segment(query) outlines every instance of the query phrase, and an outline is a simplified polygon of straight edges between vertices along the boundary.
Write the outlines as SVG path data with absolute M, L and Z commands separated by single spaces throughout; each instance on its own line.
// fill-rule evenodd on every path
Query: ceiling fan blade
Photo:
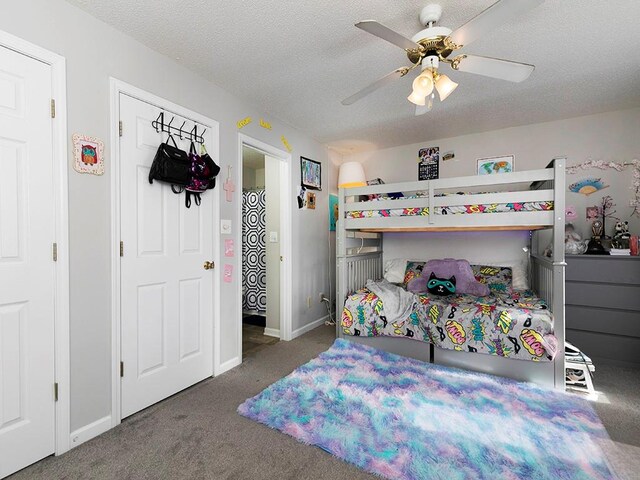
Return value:
M 364 88 L 358 92 L 342 101 L 342 105 L 350 105 L 365 97 L 374 91 L 393 82 L 395 80 L 402 77 L 407 74 L 410 68 L 408 67 L 404 67 L 393 71 Z
M 355 26 L 367 32 L 402 48 L 406 50 L 416 49 L 420 49 L 419 45 L 411 40 L 374 20 L 366 20 L 355 24 Z
M 535 68 L 533 65 L 499 59 L 488 57 L 473 55 L 461 55 L 453 59 L 452 66 L 456 70 L 514 82 L 520 82 L 528 78 Z
M 453 32 L 449 37 L 452 42 L 461 47 L 467 45 L 488 32 L 508 22 L 512 19 L 526 12 L 543 3 L 545 0 L 502 0 L 497 2 L 463 25 Z

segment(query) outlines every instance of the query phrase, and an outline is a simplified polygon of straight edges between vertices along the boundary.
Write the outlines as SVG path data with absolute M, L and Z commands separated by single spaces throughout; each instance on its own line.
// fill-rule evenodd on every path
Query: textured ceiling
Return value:
M 173 58 L 228 91 L 248 101 L 282 121 L 294 125 L 318 140 L 347 152 L 379 148 L 625 108 L 640 106 L 640 1 L 549 0 L 518 19 L 499 28 L 468 46 L 462 51 L 535 64 L 537 68 L 527 81 L 516 84 L 454 71 L 446 72 L 461 86 L 443 103 L 436 102 L 431 112 L 418 118 L 406 98 L 410 92 L 411 78 L 405 77 L 351 106 L 341 106 L 340 101 L 381 76 L 408 62 L 402 50 L 355 28 L 352 24 L 364 19 L 375 19 L 409 37 L 421 29 L 417 16 L 427 1 L 343 0 L 271 0 L 267 1 L 177 0 L 67 0 L 154 49 Z M 442 0 L 443 13 L 440 24 L 455 29 L 492 4 L 494 0 Z

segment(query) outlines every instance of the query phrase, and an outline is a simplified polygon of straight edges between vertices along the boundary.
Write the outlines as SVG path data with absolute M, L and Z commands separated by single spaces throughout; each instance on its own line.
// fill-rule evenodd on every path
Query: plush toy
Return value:
M 454 294 L 456 290 L 456 280 L 454 275 L 448 279 L 443 279 L 436 277 L 435 273 L 432 272 L 430 276 L 427 284 L 427 288 L 428 292 L 435 295 L 444 296 Z
M 612 244 L 617 248 L 629 248 L 629 241 L 630 237 L 629 226 L 628 221 L 618 221 L 615 226 L 615 231 Z
M 581 236 L 575 229 L 572 223 L 567 223 L 565 226 L 565 253 L 575 255 L 584 253 L 587 249 L 587 242 L 582 240 Z
M 587 249 L 587 241 L 582 239 L 580 234 L 575 229 L 574 225 L 568 222 L 565 226 L 565 236 L 564 240 L 565 246 L 565 253 L 576 255 L 585 253 Z M 544 250 L 543 255 L 549 257 L 553 257 L 553 245 L 549 243 L 549 246 Z

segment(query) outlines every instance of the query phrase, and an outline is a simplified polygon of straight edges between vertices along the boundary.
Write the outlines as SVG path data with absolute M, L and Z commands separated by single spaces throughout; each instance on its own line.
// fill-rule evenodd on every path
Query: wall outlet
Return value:
M 321 304 L 323 302 L 325 298 L 325 294 L 322 292 L 320 293 L 319 294 L 319 300 Z

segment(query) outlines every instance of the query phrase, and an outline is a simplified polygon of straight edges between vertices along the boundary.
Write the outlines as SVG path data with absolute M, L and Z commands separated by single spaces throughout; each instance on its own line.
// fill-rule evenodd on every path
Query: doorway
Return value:
M 242 152 L 242 294 L 243 298 L 242 307 L 243 318 L 242 325 L 242 354 L 244 359 L 278 342 L 280 337 L 280 300 L 279 296 L 280 282 L 280 224 L 279 213 L 280 181 L 279 160 L 268 156 L 256 149 L 245 145 Z
M 0 207 L 0 479 L 53 453 L 60 454 L 69 449 L 69 414 L 68 229 L 66 138 L 65 59 L 5 33 L 0 31 Z
M 117 155 L 114 164 L 114 195 L 118 203 L 114 210 L 114 242 L 118 246 L 114 260 L 116 326 L 114 360 L 117 365 L 114 393 L 117 421 L 164 399 L 214 374 L 214 359 L 219 341 L 216 324 L 218 320 L 217 277 L 219 188 L 203 192 L 200 203 L 194 201 L 187 207 L 185 194 L 175 194 L 170 184 L 148 180 L 150 168 L 159 145 L 170 137 L 156 121 L 161 117 L 163 123 L 177 126 L 170 143 L 187 152 L 192 147 L 200 153 L 202 143 L 213 158 L 218 158 L 218 126 L 216 122 L 189 110 L 135 88 L 114 80 L 112 94 L 118 135 L 114 145 Z M 202 138 L 192 143 L 186 132 L 199 132 Z
M 240 176 L 242 191 L 239 220 L 241 235 L 242 282 L 239 288 L 242 308 L 240 323 L 242 358 L 246 358 L 282 340 L 290 340 L 290 273 L 288 267 L 290 244 L 290 201 L 288 193 L 290 182 L 289 155 L 253 139 L 242 136 L 240 143 Z

